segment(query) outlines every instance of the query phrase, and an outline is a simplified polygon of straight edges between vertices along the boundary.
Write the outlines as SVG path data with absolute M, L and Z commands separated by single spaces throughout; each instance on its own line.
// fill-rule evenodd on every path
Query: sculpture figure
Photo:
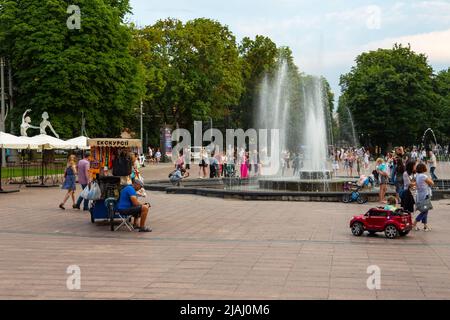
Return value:
M 48 120 L 49 116 L 47 112 L 43 112 L 42 117 L 43 120 L 42 121 L 40 124 L 40 133 L 42 134 L 46 134 L 46 128 L 49 127 L 50 129 L 57 138 L 59 138 L 59 135 L 56 133 L 51 124 Z
M 27 131 L 29 128 L 36 129 L 40 129 L 40 127 L 37 127 L 30 124 L 31 122 L 31 118 L 28 116 L 26 116 L 27 113 L 32 111 L 31 109 L 27 109 L 24 113 L 22 117 L 22 122 L 20 128 L 21 136 L 27 136 Z

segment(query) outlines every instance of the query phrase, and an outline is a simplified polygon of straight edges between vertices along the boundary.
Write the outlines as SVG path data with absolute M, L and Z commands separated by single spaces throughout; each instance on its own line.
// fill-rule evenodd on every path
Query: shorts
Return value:
M 130 215 L 136 218 L 139 218 L 141 215 L 142 205 L 140 205 L 138 206 L 133 207 L 126 209 L 118 209 L 119 213 L 126 215 Z

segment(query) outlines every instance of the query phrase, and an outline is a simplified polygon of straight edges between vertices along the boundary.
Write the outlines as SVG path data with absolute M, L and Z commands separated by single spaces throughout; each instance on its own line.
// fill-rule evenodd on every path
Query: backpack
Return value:
M 132 165 L 131 160 L 128 156 L 121 155 L 113 161 L 113 175 L 116 176 L 129 176 L 132 172 Z

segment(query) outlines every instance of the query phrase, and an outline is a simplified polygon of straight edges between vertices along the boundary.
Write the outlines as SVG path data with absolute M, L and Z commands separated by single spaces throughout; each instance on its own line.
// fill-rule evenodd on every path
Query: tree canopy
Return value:
M 359 55 L 356 59 L 356 64 L 349 73 L 341 76 L 340 83 L 342 90 L 338 111 L 342 118 L 346 117 L 347 107 L 353 116 L 357 133 L 370 137 L 370 142 L 374 145 L 385 147 L 389 145 L 409 145 L 418 144 L 424 131 L 430 127 L 442 134 L 445 126 L 441 123 L 444 110 L 445 98 L 439 98 L 436 86 L 445 93 L 448 82 L 448 73 L 443 72 L 436 80 L 432 67 L 428 64 L 427 57 L 423 54 L 414 53 L 409 46 L 396 45 L 391 49 L 380 49 Z
M 88 134 L 92 136 L 117 136 L 130 120 L 137 119 L 133 114 L 138 101 L 140 89 L 139 72 L 135 59 L 130 55 L 129 46 L 132 39 L 128 27 L 123 24 L 123 18 L 130 9 L 128 0 L 80 0 L 76 2 L 81 9 L 81 30 L 70 30 L 66 24 L 68 18 L 66 1 L 54 0 L 32 0 L 18 1 L 0 0 L 1 7 L 0 22 L 0 54 L 7 56 L 10 60 L 14 71 L 14 82 L 16 89 L 15 107 L 11 116 L 19 126 L 22 112 L 27 108 L 32 109 L 32 121 L 39 122 L 42 111 L 48 111 L 52 124 L 61 137 L 69 138 L 80 133 L 82 111 L 85 115 Z

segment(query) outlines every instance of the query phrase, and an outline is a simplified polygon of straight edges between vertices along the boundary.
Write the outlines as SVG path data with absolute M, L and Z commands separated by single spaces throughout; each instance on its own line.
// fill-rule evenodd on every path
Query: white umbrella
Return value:
M 76 147 L 72 144 L 68 143 L 68 142 L 48 135 L 42 134 L 32 137 L 30 137 L 30 141 L 40 146 L 41 149 L 51 150 L 52 149 L 73 149 Z
M 7 133 L 1 132 L 0 133 L 0 148 L 11 149 L 39 149 L 39 145 L 31 140 L 29 137 L 22 137 L 24 136 L 18 137 Z
M 1 162 L 2 162 L 1 155 L 1 151 L 3 148 L 10 149 L 37 149 L 38 145 L 31 142 L 29 138 L 27 137 L 18 137 L 4 132 L 0 132 L 0 188 L 0 192 L 3 192 L 2 188 L 1 173 L 3 164 Z
M 81 136 L 79 137 L 67 140 L 65 142 L 75 146 L 76 149 L 85 150 L 91 149 L 90 148 L 87 142 L 88 138 L 84 136 Z

